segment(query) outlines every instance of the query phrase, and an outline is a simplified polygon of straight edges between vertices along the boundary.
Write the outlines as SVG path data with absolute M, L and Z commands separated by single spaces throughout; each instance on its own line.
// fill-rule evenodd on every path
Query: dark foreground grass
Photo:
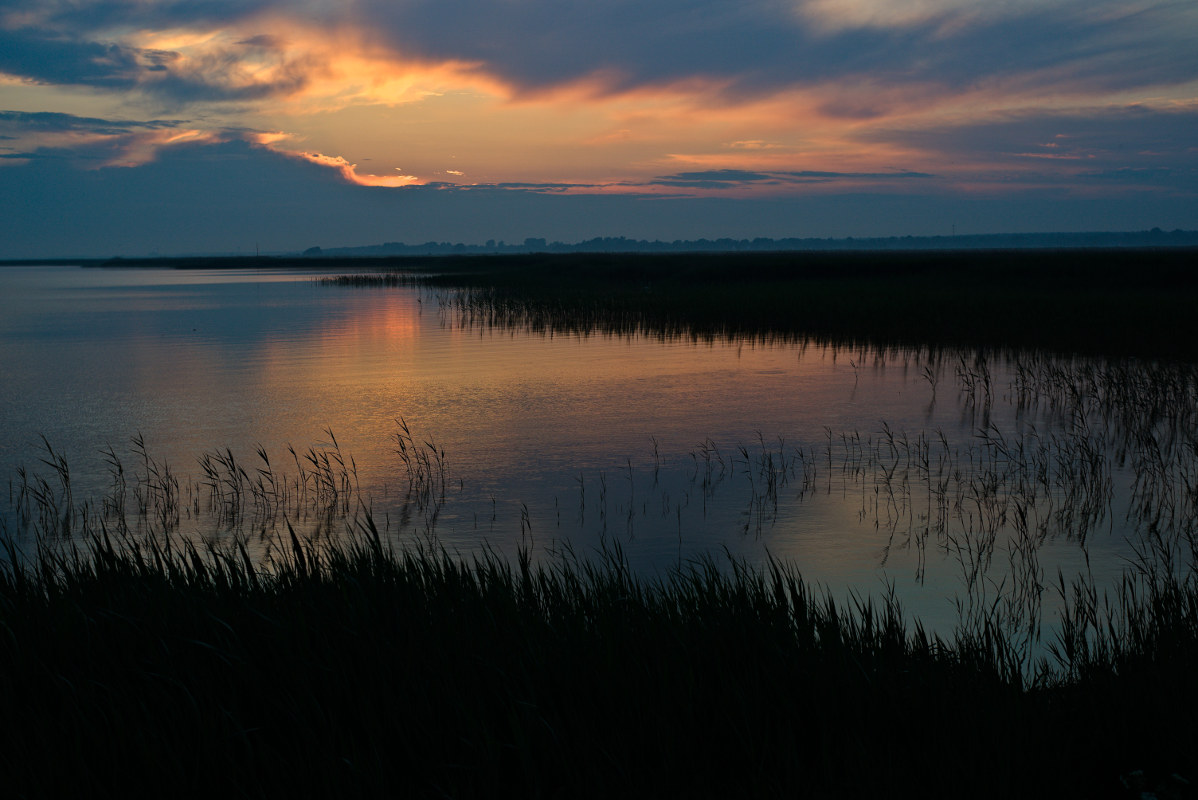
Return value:
M 240 549 L 215 550 L 93 536 L 83 550 L 51 545 L 0 570 L 0 760 L 6 796 L 126 796 L 143 792 L 213 796 L 558 796 L 1023 797 L 1131 797 L 1122 780 L 1184 792 L 1197 763 L 1194 594 L 1176 587 L 1143 595 L 1143 617 L 1120 632 L 1077 638 L 1057 677 L 1026 681 L 1007 667 L 1000 639 L 981 627 L 949 643 L 931 640 L 904 622 L 895 601 L 840 608 L 781 565 L 761 572 L 733 564 L 702 563 L 655 581 L 634 578 L 616 552 L 537 565 L 489 557 L 461 560 L 430 551 L 390 551 L 367 525 L 340 546 L 291 543 L 290 555 L 261 572 Z

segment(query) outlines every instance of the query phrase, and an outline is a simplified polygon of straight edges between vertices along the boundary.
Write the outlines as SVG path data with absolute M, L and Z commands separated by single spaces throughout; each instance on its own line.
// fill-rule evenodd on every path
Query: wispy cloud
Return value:
M 736 190 L 766 185 L 780 189 L 788 187 L 793 188 L 822 184 L 859 189 L 863 186 L 915 179 L 930 179 L 936 177 L 932 174 L 910 171 L 855 173 L 806 170 L 795 171 L 755 172 L 732 169 L 720 169 L 694 172 L 686 172 L 660 177 L 650 182 L 650 185 L 673 187 L 679 189 L 714 190 Z
M 51 156 L 60 159 L 73 160 L 89 168 L 108 166 L 134 167 L 149 163 L 162 148 L 184 143 L 215 142 L 222 138 L 218 133 L 193 126 L 186 120 L 150 120 L 146 121 L 112 120 L 76 116 L 64 113 L 0 111 L 0 130 L 4 138 L 15 143 L 11 148 L 23 150 L 20 155 L 8 157 L 21 159 Z
M 319 31 L 331 41 L 354 37 L 358 48 L 386 54 L 396 62 L 470 65 L 518 95 L 586 81 L 597 91 L 617 93 L 698 78 L 723 86 L 726 102 L 787 88 L 865 75 L 895 87 L 926 82 L 961 89 L 981 80 L 1032 84 L 1051 77 L 1082 92 L 1189 83 L 1198 75 L 1198 48 L 1192 47 L 1198 12 L 1192 3 L 1113 0 L 1021 0 L 984 4 L 971 0 L 809 0 L 793 3 L 757 1 L 731 4 L 718 0 L 614 0 L 602 6 L 534 0 L 519 3 L 362 0 L 346 7 L 323 3 L 223 2 L 80 0 L 72 3 L 50 2 L 33 11 L 11 2 L 0 13 L 0 71 L 33 79 L 117 89 L 136 88 L 183 102 L 246 101 L 302 90 L 331 60 L 314 42 Z M 167 38 L 185 39 L 188 32 L 193 40 L 170 47 Z M 147 31 L 165 44 L 152 47 Z M 307 32 L 293 39 L 290 30 Z
M 419 185 L 426 182 L 415 176 L 402 174 L 388 175 L 378 175 L 358 172 L 356 164 L 352 164 L 342 157 L 325 155 L 320 153 L 302 152 L 295 155 L 314 164 L 331 168 L 339 172 L 347 182 L 361 186 L 398 188 L 406 186 Z
M 0 130 L 9 130 L 5 138 L 12 136 L 11 132 L 27 133 L 32 131 L 46 133 L 80 131 L 103 135 L 118 135 L 133 130 L 152 130 L 175 129 L 188 124 L 188 120 L 117 120 L 83 117 L 70 114 L 54 112 L 29 112 L 0 110 Z
M 777 149 L 782 147 L 782 145 L 761 140 L 741 140 L 727 143 L 727 146 L 733 149 L 757 151 L 764 150 Z
M 306 86 L 310 74 L 320 66 L 304 54 L 293 56 L 273 48 L 243 44 L 208 46 L 197 53 L 135 45 L 138 34 L 124 35 L 120 41 L 71 38 L 56 31 L 0 31 L 0 72 L 45 84 L 88 87 L 113 92 L 137 92 L 174 106 L 216 102 L 249 102 L 272 96 L 293 94 Z
M 1198 194 L 1198 150 L 1193 143 L 1192 131 L 1198 130 L 1198 103 L 1180 103 L 1159 107 L 1139 105 L 1065 109 L 1025 109 L 919 128 L 873 131 L 868 135 L 889 143 L 897 142 L 963 166 L 959 171 L 972 182 L 1033 184 L 1070 182 L 1083 185 L 1106 176 L 1135 177 L 1142 183 L 1161 181 L 1162 186 L 1186 187 Z
M 235 144 L 342 187 L 371 187 L 376 200 L 407 192 L 495 196 L 681 197 L 717 201 L 916 193 L 1053 191 L 1114 197 L 1133 188 L 1175 198 L 1197 186 L 1193 130 L 1198 128 L 1198 4 L 1184 0 L 744 0 L 606 0 L 602 4 L 535 0 L 353 0 L 38 0 L 0 0 L 0 108 L 21 109 L 0 116 L 0 167 L 10 175 L 34 161 L 84 168 L 146 165 L 181 151 L 205 158 Z
M 440 182 L 392 187 L 363 186 L 347 178 L 335 158 L 320 164 L 257 144 L 249 133 L 230 131 L 225 142 L 182 142 L 160 148 L 155 159 L 138 168 L 81 169 L 75 152 L 40 148 L 33 159 L 0 159 L 0 257 L 27 257 L 139 255 L 151 252 L 253 252 L 257 243 L 266 251 L 385 242 L 520 240 L 531 235 L 570 242 L 604 235 L 648 239 L 864 236 L 947 234 L 954 223 L 960 232 L 1147 229 L 1193 227 L 1198 197 L 1143 189 L 1170 178 L 1142 170 L 1093 173 L 1090 184 L 1107 188 L 1086 193 L 1045 183 L 1028 190 L 961 192 L 944 178 L 890 179 L 887 184 L 820 183 L 787 187 L 786 193 L 737 197 L 737 188 L 703 189 L 576 182 L 504 182 L 464 186 Z M 749 184 L 768 182 L 751 175 L 715 174 L 718 179 L 750 178 Z

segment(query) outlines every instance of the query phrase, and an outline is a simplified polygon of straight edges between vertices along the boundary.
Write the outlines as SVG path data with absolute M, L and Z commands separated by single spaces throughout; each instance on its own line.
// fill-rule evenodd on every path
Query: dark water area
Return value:
M 725 554 L 759 565 L 777 558 L 836 595 L 894 593 L 932 630 L 950 631 L 964 615 L 999 608 L 1012 628 L 1041 620 L 1050 631 L 1058 604 L 1057 576 L 1110 588 L 1144 559 L 1191 564 L 1197 462 L 1194 370 L 1184 362 L 907 346 L 839 345 L 809 339 L 701 338 L 505 325 L 471 312 L 455 288 L 327 286 L 313 270 L 93 269 L 42 267 L 0 269 L 1 468 L 8 492 L 1 517 L 6 533 L 26 542 L 47 528 L 47 507 L 95 521 L 119 513 L 135 526 L 218 542 L 240 541 L 264 558 L 288 523 L 306 537 L 343 537 L 368 512 L 397 546 L 434 545 L 462 555 L 487 549 L 511 556 L 524 547 L 543 560 L 569 549 L 584 554 L 617 543 L 638 573 L 659 574 L 704 555 Z

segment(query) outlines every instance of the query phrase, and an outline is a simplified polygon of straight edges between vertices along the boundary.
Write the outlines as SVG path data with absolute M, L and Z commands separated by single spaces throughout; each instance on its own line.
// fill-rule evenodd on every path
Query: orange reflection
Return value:
M 420 305 L 410 293 L 398 294 L 372 289 L 380 294 L 379 299 L 371 302 L 365 312 L 329 320 L 313 332 L 312 339 L 323 342 L 336 342 L 354 349 L 369 341 L 384 340 L 392 345 L 408 342 L 416 338 L 419 328 Z

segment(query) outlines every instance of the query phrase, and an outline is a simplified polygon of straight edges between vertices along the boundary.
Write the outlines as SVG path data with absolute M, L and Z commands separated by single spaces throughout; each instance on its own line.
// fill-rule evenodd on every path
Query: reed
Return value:
M 983 414 L 973 437 L 951 442 L 943 431 L 902 431 L 882 421 L 876 431 L 826 431 L 822 446 L 802 439 L 723 444 L 708 438 L 691 449 L 686 472 L 679 456 L 669 458 L 670 478 L 662 482 L 663 454 L 655 439 L 642 471 L 626 457 L 620 481 L 603 472 L 576 477 L 578 531 L 591 527 L 600 538 L 622 530 L 628 539 L 668 533 L 680 542 L 698 517 L 706 519 L 710 505 L 743 509 L 727 532 L 769 541 L 776 525 L 822 495 L 856 507 L 858 522 L 878 532 L 881 567 L 913 569 L 916 583 L 924 583 L 930 566 L 958 574 L 965 609 L 986 609 L 1000 596 L 1008 629 L 1022 632 L 1027 667 L 1042 647 L 1046 598 L 1053 597 L 1041 554 L 1048 547 L 1087 559 L 1095 536 L 1126 538 L 1129 547 L 1149 550 L 1155 536 L 1186 543 L 1198 541 L 1198 496 L 1192 489 L 1198 479 L 1198 447 L 1193 424 L 1198 401 L 1198 376 L 1191 367 L 1051 360 L 1031 357 L 1004 367 L 1013 377 L 1010 387 L 996 386 L 992 356 L 975 353 L 937 362 L 955 380 L 962 409 L 975 410 L 980 396 L 1043 412 L 1037 421 L 1000 429 Z M 111 448 L 104 452 L 111 488 L 107 496 L 78 503 L 69 467 L 47 441 L 37 469 L 19 471 L 13 490 L 12 533 L 29 539 L 79 536 L 102 530 L 173 533 L 221 539 L 254 535 L 258 554 L 271 534 L 285 533 L 288 523 L 307 536 L 335 535 L 376 502 L 362 493 L 355 463 L 326 430 L 327 446 L 288 451 L 293 468 L 285 471 L 259 446 L 254 460 L 244 460 L 227 448 L 202 454 L 200 480 L 181 479 L 171 466 L 150 455 L 139 437 L 133 441 L 134 469 L 127 469 Z M 383 490 L 381 522 L 387 530 L 414 532 L 434 542 L 442 509 L 458 498 L 465 481 L 452 472 L 445 450 L 398 419 L 392 438 L 404 490 L 396 497 Z M 530 537 L 544 519 L 544 510 L 527 503 L 504 504 L 517 515 L 501 516 L 497 497 L 490 497 L 490 535 Z M 1048 603 L 1050 636 L 1059 602 Z M 554 497 L 553 521 L 562 528 L 559 499 Z M 873 357 L 862 349 L 854 359 L 867 364 Z M 1193 559 L 1174 559 L 1173 564 L 1189 569 Z
M 952 441 L 941 431 L 905 431 L 881 422 L 876 430 L 825 431 L 823 438 L 696 444 L 684 484 L 658 482 L 675 460 L 654 441 L 644 464 L 577 478 L 580 524 L 596 491 L 602 548 L 583 557 L 564 546 L 546 546 L 527 503 L 509 524 L 522 546 L 511 560 L 490 551 L 451 554 L 437 546 L 437 515 L 461 485 L 443 449 L 398 419 L 392 441 L 419 537 L 401 536 L 362 494 L 354 460 L 326 430 L 328 445 L 290 452 L 287 471 L 261 447 L 246 460 L 224 447 L 200 456 L 201 480 L 187 480 L 135 439 L 129 467 L 109 447 L 106 497 L 81 499 L 75 475 L 49 441 L 11 487 L 0 574 L 0 675 L 24 690 L 0 698 L 6 729 L 0 760 L 17 796 L 83 791 L 104 797 L 167 784 L 251 795 L 304 792 L 484 794 L 503 784 L 532 794 L 713 793 L 876 795 L 908 784 L 931 796 L 1121 796 L 1125 786 L 1186 796 L 1183 779 L 1196 776 L 1193 669 L 1198 665 L 1198 444 L 1194 432 L 1198 379 L 1190 364 L 1044 358 L 1028 352 L 1003 367 L 1014 377 L 1005 387 L 993 352 L 916 356 L 980 423 L 971 439 Z M 897 595 L 836 597 L 808 585 L 791 565 L 683 556 L 684 506 L 732 487 L 747 504 L 743 535 L 766 537 L 785 507 L 826 493 L 860 503 L 859 519 L 884 535 L 883 562 L 904 549 L 915 553 L 919 579 L 936 553 L 961 575 L 955 630 L 930 632 L 905 614 Z M 626 513 L 629 540 L 647 514 L 676 519 L 679 556 L 672 570 L 635 574 L 610 528 Z M 1097 537 L 1118 524 L 1135 556 L 1116 583 L 1044 567 L 1045 545 L 1072 546 L 1087 559 Z M 1000 429 L 985 413 L 1002 401 L 1039 414 L 1036 422 Z M 196 537 L 186 523 L 202 517 L 221 535 Z M 851 360 L 867 366 L 872 352 L 859 349 Z
M 12 545 L 0 573 L 0 674 L 17 690 L 0 695 L 6 788 L 17 796 L 77 793 L 103 797 L 166 787 L 186 794 L 262 796 L 286 793 L 490 795 L 498 787 L 534 795 L 638 793 L 831 794 L 862 798 L 908 786 L 930 797 L 1119 796 L 1124 781 L 1195 775 L 1194 668 L 1198 651 L 1195 586 L 1147 570 L 1106 608 L 1083 586 L 1070 589 L 1070 623 L 1055 654 L 1064 671 L 1043 670 L 1030 681 L 1011 666 L 1012 646 L 1002 627 L 985 618 L 945 641 L 906 619 L 896 595 L 842 602 L 811 588 L 791 567 L 698 560 L 655 578 L 636 577 L 615 545 L 582 559 L 566 548 L 555 560 L 533 563 L 526 550 L 512 562 L 487 551 L 465 559 L 424 547 L 396 550 L 367 513 L 341 540 L 306 541 L 290 530 L 266 564 L 256 564 L 242 543 L 219 546 L 99 531 L 81 540 L 42 540 L 27 554 Z
M 463 326 L 497 326 L 555 335 L 617 335 L 773 341 L 813 340 L 844 345 L 961 347 L 1116 355 L 1191 360 L 1198 356 L 1198 327 L 1191 312 L 1198 296 L 1193 250 L 1092 250 L 615 254 L 541 254 L 413 260 L 397 272 L 359 272 L 321 279 L 330 284 L 367 287 L 419 286 L 440 292 L 439 304 Z

